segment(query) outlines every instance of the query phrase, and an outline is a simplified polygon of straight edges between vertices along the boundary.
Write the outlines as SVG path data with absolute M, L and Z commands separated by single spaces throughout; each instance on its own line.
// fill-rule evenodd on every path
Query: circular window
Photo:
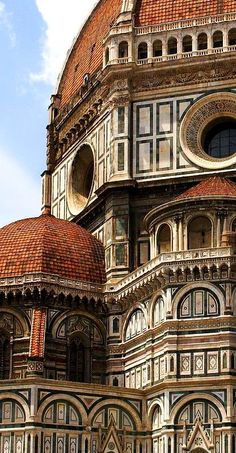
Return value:
M 216 93 L 204 97 L 194 103 L 186 113 L 181 124 L 180 131 L 180 141 L 182 149 L 188 160 L 192 162 L 196 165 L 203 168 L 216 170 L 226 168 L 236 164 L 236 95 L 232 93 Z
M 70 212 L 74 215 L 76 215 L 83 210 L 87 203 L 92 190 L 93 183 L 94 177 L 94 161 L 93 152 L 89 144 L 83 144 L 77 152 L 72 162 L 71 167 L 69 172 L 68 187 L 68 204 Z
M 211 123 L 207 126 L 205 131 L 203 132 L 202 143 L 204 151 L 210 156 L 217 158 L 223 158 L 228 157 L 232 155 L 236 152 L 236 120 L 231 118 L 225 118 L 216 120 Z

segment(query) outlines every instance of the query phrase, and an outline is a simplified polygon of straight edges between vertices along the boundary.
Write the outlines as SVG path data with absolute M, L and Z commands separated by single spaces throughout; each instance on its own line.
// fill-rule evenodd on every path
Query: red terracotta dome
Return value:
M 88 73 L 92 76 L 102 68 L 103 54 L 103 40 L 121 12 L 123 0 L 100 0 L 87 20 L 81 30 L 70 52 L 60 79 L 57 93 L 60 98 L 60 108 L 68 104 L 77 93 L 83 82 L 84 75 Z M 134 13 L 134 20 L 135 26 L 156 25 L 162 23 L 202 17 L 219 15 L 232 12 L 236 12 L 236 0 L 200 0 L 196 1 L 188 0 L 137 0 Z
M 202 181 L 176 197 L 174 201 L 191 199 L 196 198 L 208 198 L 212 197 L 229 198 L 236 198 L 236 183 L 226 178 L 215 176 L 216 177 L 211 177 Z
M 0 278 L 11 277 L 17 277 L 35 273 L 40 273 L 54 275 L 64 278 L 101 284 L 105 282 L 104 248 L 100 242 L 82 227 L 68 221 L 58 219 L 51 215 L 44 214 L 38 217 L 20 220 L 10 224 L 0 229 Z

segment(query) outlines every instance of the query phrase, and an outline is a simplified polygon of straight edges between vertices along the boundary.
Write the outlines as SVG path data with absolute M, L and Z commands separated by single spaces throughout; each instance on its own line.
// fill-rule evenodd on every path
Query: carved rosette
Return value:
M 180 129 L 180 143 L 183 151 L 189 161 L 200 167 L 213 170 L 222 169 L 230 167 L 236 163 L 236 148 L 234 154 L 228 157 L 220 158 L 215 158 L 208 155 L 203 148 L 203 136 L 207 126 L 217 119 L 227 117 L 236 120 L 236 94 L 223 92 L 221 93 L 215 93 L 201 98 L 194 103 L 187 112 L 183 119 Z

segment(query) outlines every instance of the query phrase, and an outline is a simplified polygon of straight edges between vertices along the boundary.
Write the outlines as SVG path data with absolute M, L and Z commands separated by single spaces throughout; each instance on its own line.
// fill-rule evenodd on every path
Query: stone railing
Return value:
M 116 295 L 123 291 L 137 282 L 141 279 L 145 279 L 150 273 L 159 271 L 163 268 L 169 266 L 174 268 L 180 264 L 185 266 L 190 265 L 194 266 L 198 264 L 201 265 L 201 262 L 205 262 L 206 260 L 213 261 L 224 258 L 229 259 L 235 256 L 235 262 L 236 260 L 235 249 L 231 247 L 221 247 L 215 248 L 198 249 L 174 252 L 162 253 L 156 257 L 134 271 L 124 278 L 112 289 L 108 284 L 107 290 L 113 291 Z
M 157 57 L 149 57 L 145 59 L 143 59 L 137 60 L 137 64 L 140 65 L 145 65 L 160 62 L 167 61 L 171 61 L 179 59 L 188 59 L 193 57 L 197 57 L 206 55 L 217 54 L 228 52 L 235 52 L 236 50 L 236 45 L 231 45 L 233 46 L 228 46 L 216 48 L 210 48 L 202 50 L 195 50 L 191 52 L 180 52 L 182 53 L 168 55 L 168 54 Z
M 137 36 L 146 34 L 162 32 L 181 29 L 207 25 L 211 24 L 215 24 L 223 22 L 227 22 L 236 20 L 236 13 L 226 13 L 228 14 L 214 16 L 210 17 L 205 17 L 194 19 L 190 19 L 159 24 L 159 25 L 150 26 L 136 27 L 135 29 L 135 33 Z

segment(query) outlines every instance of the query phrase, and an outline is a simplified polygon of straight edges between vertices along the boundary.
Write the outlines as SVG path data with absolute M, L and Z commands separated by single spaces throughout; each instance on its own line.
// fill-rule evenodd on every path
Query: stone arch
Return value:
M 200 32 L 197 37 L 197 49 L 200 50 L 207 50 L 208 46 L 208 37 L 207 33 L 203 32 Z
M 226 411 L 223 404 L 215 397 L 211 395 L 202 393 L 196 393 L 192 394 L 189 394 L 185 396 L 179 400 L 177 402 L 172 409 L 170 413 L 170 423 L 173 424 L 175 423 L 175 419 L 180 410 L 187 404 L 195 400 L 202 400 L 207 401 L 213 403 L 213 405 L 217 407 L 221 415 L 223 421 L 225 420 L 227 416 Z
M 36 415 L 35 421 L 42 423 L 44 414 L 46 409 L 50 406 L 50 404 L 62 400 L 68 403 L 69 403 L 78 410 L 81 416 L 82 424 L 82 426 L 87 425 L 88 418 L 85 406 L 82 402 L 73 396 L 67 394 L 59 393 L 59 394 L 49 396 L 49 397 L 45 398 L 43 402 L 40 405 L 38 411 Z
M 136 306 L 131 308 L 126 315 L 126 318 L 123 327 L 122 335 L 123 341 L 127 341 L 126 338 L 126 332 L 130 321 L 133 314 L 138 310 L 142 312 L 146 325 L 146 330 L 148 329 L 148 325 L 147 314 L 146 309 L 141 305 L 143 304 L 137 304 Z
M 234 45 L 236 45 L 236 28 L 233 28 L 229 30 L 228 33 L 228 44 L 229 46 Z
M 148 409 L 148 421 L 149 429 L 152 430 L 152 422 L 154 413 L 157 407 L 159 406 L 162 412 L 163 415 L 164 413 L 164 407 L 163 400 L 162 402 L 159 398 L 155 398 L 157 399 L 153 400 Z
M 174 297 L 173 299 L 172 306 L 172 314 L 174 319 L 177 319 L 177 311 L 179 303 L 183 296 L 189 292 L 190 290 L 199 289 L 199 281 L 198 283 L 194 283 L 188 284 L 181 288 Z M 219 300 L 220 306 L 220 313 L 222 313 L 224 305 L 223 294 L 216 286 L 210 283 L 201 282 L 201 288 L 211 291 L 217 298 Z
M 53 321 L 51 328 L 52 337 L 55 339 L 56 338 L 56 334 L 59 327 L 62 322 L 70 317 L 75 316 L 75 315 L 87 318 L 95 324 L 100 331 L 103 337 L 103 338 L 105 342 L 106 334 L 106 330 L 104 325 L 101 321 L 91 314 L 90 313 L 75 309 L 76 310 L 69 310 L 60 315 L 56 318 Z
M 5 392 L 0 395 L 0 401 L 6 401 L 6 402 L 10 401 L 18 403 L 21 408 L 23 411 L 25 416 L 25 420 L 26 422 L 29 421 L 31 415 L 30 412 L 30 408 L 26 402 L 23 398 L 15 394 L 13 396 L 13 394 L 9 392 Z
M 143 60 L 148 58 L 148 46 L 146 42 L 141 42 L 140 44 L 139 42 L 138 49 L 138 60 Z
M 150 327 L 153 328 L 154 326 L 154 312 L 157 301 L 160 297 L 162 297 L 164 301 L 164 307 L 165 305 L 165 294 L 163 290 L 157 290 L 159 291 L 155 294 L 150 303 L 149 314 L 149 319 Z
M 105 400 L 101 401 L 93 406 L 88 416 L 88 422 L 92 427 L 92 423 L 95 416 L 99 411 L 99 410 L 104 408 L 104 406 L 109 407 L 114 407 L 122 409 L 127 412 L 127 413 L 133 422 L 134 424 L 134 428 L 138 431 L 142 430 L 142 421 L 140 417 L 134 407 L 133 407 L 124 401 L 120 400 L 112 399 L 107 399 L 109 400 Z
M 1 313 L 7 313 L 11 315 L 16 318 L 21 325 L 24 333 L 24 337 L 25 335 L 26 337 L 30 335 L 30 326 L 28 320 L 24 314 L 18 310 L 14 308 L 1 307 L 0 310 L 0 320 L 1 318 Z
M 127 41 L 125 40 L 124 40 L 120 42 L 118 46 L 118 58 L 128 58 L 129 46 Z
M 167 51 L 168 55 L 173 55 L 177 54 L 177 38 L 175 36 L 171 36 L 171 38 L 170 36 L 167 42 Z
M 161 39 L 156 39 L 153 43 L 153 55 L 151 55 L 155 58 L 156 57 L 161 57 L 163 52 L 163 44 Z
M 223 47 L 223 32 L 221 30 L 218 30 L 214 31 L 214 32 L 212 36 L 212 47 L 215 48 Z
M 173 230 L 172 225 L 171 223 L 167 221 L 168 222 L 162 222 L 158 227 L 156 230 L 155 238 L 156 246 L 156 252 L 154 253 L 160 253 L 169 252 L 172 250 L 173 246 Z
M 188 34 L 187 34 L 183 37 L 182 42 L 182 52 L 185 53 L 192 52 L 193 44 L 193 40 L 192 35 Z
M 193 215 L 188 221 L 187 224 L 187 250 L 202 248 L 209 248 L 213 246 L 213 223 L 211 217 L 206 213 L 201 213 Z

